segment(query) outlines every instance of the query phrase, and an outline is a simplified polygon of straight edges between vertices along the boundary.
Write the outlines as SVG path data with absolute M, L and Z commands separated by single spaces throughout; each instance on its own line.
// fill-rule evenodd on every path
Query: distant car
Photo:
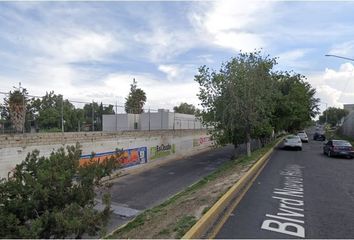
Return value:
M 308 137 L 306 133 L 307 132 L 301 131 L 297 133 L 297 136 L 299 136 L 302 142 L 308 142 L 309 140 L 308 141 Z
M 286 136 L 283 142 L 283 147 L 284 149 L 289 148 L 294 148 L 300 150 L 302 150 L 302 142 L 299 136 L 295 135 L 290 135 Z
M 354 157 L 354 153 L 352 145 L 347 141 L 345 140 L 330 140 L 324 145 L 323 149 L 323 153 L 327 155 L 328 157 L 337 156 L 343 156 L 347 157 L 352 158 Z
M 325 141 L 326 139 L 325 135 L 321 133 L 317 132 L 315 132 L 313 136 L 313 140 L 318 141 Z

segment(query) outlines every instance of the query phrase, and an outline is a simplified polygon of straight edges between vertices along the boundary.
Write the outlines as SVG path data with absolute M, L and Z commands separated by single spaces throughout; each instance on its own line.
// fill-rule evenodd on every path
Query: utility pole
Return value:
M 64 103 L 63 98 L 63 94 L 61 97 L 61 124 L 62 132 L 64 132 L 64 125 L 63 110 L 63 105 Z
M 148 115 L 149 119 L 148 124 L 149 122 L 148 128 L 150 132 L 151 129 L 151 121 L 150 123 L 151 119 L 151 112 L 149 111 L 151 111 L 149 107 L 149 110 Z
M 115 110 L 116 108 L 115 114 L 116 125 L 115 123 L 116 126 L 116 132 L 118 132 L 118 102 L 116 99 L 116 105 Z
M 325 122 L 327 126 L 327 119 L 328 121 L 327 117 L 328 111 L 328 107 L 327 103 L 325 103 L 326 105 L 326 122 Z
M 95 128 L 94 127 L 94 102 L 92 99 L 92 130 L 93 132 Z

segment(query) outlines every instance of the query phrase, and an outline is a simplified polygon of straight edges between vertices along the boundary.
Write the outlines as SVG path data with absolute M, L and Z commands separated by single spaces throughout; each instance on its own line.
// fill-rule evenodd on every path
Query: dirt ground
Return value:
M 214 176 L 206 179 L 198 186 L 192 186 L 188 190 L 176 195 L 163 204 L 147 211 L 141 215 L 137 217 L 135 221 L 131 224 L 126 226 L 114 234 L 111 238 L 132 238 L 136 239 L 167 238 L 181 238 L 194 224 L 234 183 L 251 167 L 255 160 L 253 160 L 246 163 L 236 161 L 225 169 Z

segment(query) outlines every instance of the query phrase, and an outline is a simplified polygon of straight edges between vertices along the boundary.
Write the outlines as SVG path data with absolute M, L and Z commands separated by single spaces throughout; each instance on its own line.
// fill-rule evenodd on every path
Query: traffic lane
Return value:
M 297 238 L 301 236 L 301 227 L 303 227 L 305 238 L 354 238 L 354 231 L 351 226 L 354 218 L 353 207 L 353 201 L 354 197 L 353 190 L 354 183 L 352 177 L 354 169 L 354 161 L 338 158 L 328 158 L 322 154 L 322 142 L 317 142 L 311 141 L 307 144 L 303 144 L 303 151 L 290 151 L 276 150 L 267 165 L 241 201 L 237 208 L 233 212 L 216 237 L 219 238 Z M 280 204 L 284 203 L 285 199 L 279 199 L 280 196 L 275 194 L 275 189 L 284 187 L 285 179 L 280 173 L 289 166 L 298 166 L 301 172 L 303 181 L 301 185 L 303 185 L 302 198 L 300 191 L 298 197 L 290 196 L 285 197 L 291 200 L 297 200 L 294 202 L 289 201 L 286 203 L 299 204 L 302 200 L 303 206 L 297 206 L 286 204 L 285 207 L 294 207 L 295 209 L 284 208 L 280 210 Z M 273 222 L 270 226 L 273 230 L 266 230 L 261 228 L 262 226 L 267 228 L 267 224 L 263 225 L 266 220 L 282 222 L 283 225 Z M 292 235 L 285 231 L 280 232 L 275 231 L 288 224 L 285 230 L 299 232 L 299 235 Z M 280 215 L 294 221 L 275 218 L 281 216 Z M 276 217 L 267 217 L 266 214 L 270 215 Z M 296 227 L 292 226 L 294 223 Z
M 232 145 L 230 145 L 222 148 L 213 150 L 196 155 L 174 161 L 169 162 L 163 165 L 135 174 L 124 176 L 114 183 L 110 190 L 112 201 L 119 204 L 135 209 L 142 210 L 152 207 L 162 202 L 168 198 L 209 174 L 219 166 L 225 162 L 230 160 L 234 150 Z
M 263 230 L 261 228 L 263 221 L 266 220 L 266 214 L 277 214 L 279 206 L 278 200 L 272 198 L 274 188 L 281 188 L 283 179 L 281 177 L 280 172 L 288 166 L 291 165 L 300 165 L 298 160 L 302 158 L 302 154 L 307 151 L 307 147 L 303 146 L 303 151 L 287 151 L 277 148 L 273 153 L 269 161 L 261 173 L 256 179 L 237 207 L 232 213 L 222 228 L 217 235 L 216 238 L 294 238 L 293 236 L 280 234 L 275 232 Z
M 323 143 L 319 142 L 313 144 L 316 150 L 313 159 L 307 163 L 307 170 L 305 176 L 305 191 L 310 194 L 305 196 L 307 214 L 306 215 L 308 224 L 307 237 L 312 238 L 354 238 L 354 230 L 353 226 L 354 220 L 354 161 L 349 159 L 338 157 L 330 158 L 322 154 Z

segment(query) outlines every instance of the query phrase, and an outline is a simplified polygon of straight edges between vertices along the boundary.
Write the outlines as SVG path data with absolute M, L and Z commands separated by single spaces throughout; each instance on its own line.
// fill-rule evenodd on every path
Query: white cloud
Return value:
M 133 77 L 137 80 L 139 89 L 140 87 L 146 92 L 147 98 L 146 108 L 161 108 L 172 109 L 176 105 L 184 101 L 198 106 L 199 101 L 196 95 L 199 91 L 198 84 L 194 82 L 180 82 L 172 84 L 170 82 L 162 81 L 158 79 L 152 75 L 148 74 L 122 73 L 116 73 L 108 76 L 103 80 L 105 89 L 107 93 L 113 92 L 118 96 L 120 96 L 121 101 L 124 101 L 124 98 L 128 95 Z
M 308 60 L 304 60 L 307 58 L 305 58 L 308 53 L 312 51 L 312 49 L 304 48 L 301 48 L 292 50 L 284 52 L 283 52 L 277 55 L 280 66 L 284 66 L 287 68 L 285 69 L 304 68 L 308 67 L 311 65 Z
M 146 31 L 134 34 L 133 39 L 138 43 L 136 44 L 142 43 L 148 47 L 146 47 L 148 54 L 149 60 L 155 63 L 161 63 L 167 60 L 173 59 L 173 58 L 197 45 L 198 40 L 194 34 L 185 29 L 181 30 L 177 29 L 171 29 L 171 27 L 166 27 L 163 23 L 159 23 L 152 21 L 152 28 L 150 31 Z
M 173 65 L 159 65 L 158 68 L 161 72 L 163 72 L 167 75 L 167 79 L 170 81 L 175 78 L 180 74 L 180 70 L 177 66 Z
M 329 54 L 336 55 L 354 57 L 354 41 L 348 41 L 343 43 L 334 45 L 329 52 Z
M 257 48 L 264 47 L 266 44 L 261 35 L 253 32 L 255 28 L 270 20 L 271 16 L 267 19 L 265 16 L 265 12 L 272 6 L 272 2 L 256 1 L 245 2 L 237 1 L 216 1 L 202 6 L 190 15 L 191 21 L 199 32 L 205 35 L 205 41 L 206 41 L 221 47 L 237 50 L 251 51 Z
M 110 33 L 104 32 L 100 32 L 86 31 L 78 29 L 74 29 L 64 32 L 51 32 L 35 37 L 33 35 L 32 47 L 51 57 L 57 61 L 71 63 L 69 62 L 92 61 L 102 61 L 108 56 L 122 49 L 121 45 Z
M 294 50 L 289 51 L 279 54 L 278 56 L 281 61 L 295 61 L 303 57 L 308 51 L 308 49 L 296 49 Z
M 328 106 L 343 107 L 343 103 L 354 103 L 354 65 L 350 63 L 345 63 L 340 66 L 338 70 L 334 69 L 325 69 L 325 72 L 313 74 L 308 77 L 309 81 L 314 88 L 316 88 L 317 95 L 321 100 L 321 111 L 325 110 L 326 104 L 327 102 Z

